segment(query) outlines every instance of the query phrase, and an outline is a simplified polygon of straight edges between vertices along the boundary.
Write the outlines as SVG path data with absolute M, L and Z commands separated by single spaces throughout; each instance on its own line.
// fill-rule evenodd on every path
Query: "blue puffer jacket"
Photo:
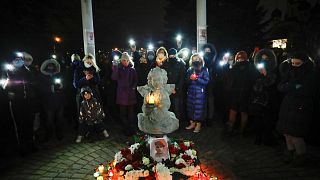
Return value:
M 209 73 L 207 68 L 203 68 L 199 71 L 196 71 L 197 77 L 198 75 L 198 79 L 194 81 L 190 80 L 190 77 L 193 72 L 193 68 L 189 68 L 187 71 L 186 76 L 186 81 L 188 86 L 187 97 L 187 106 L 188 116 L 190 120 L 199 121 L 204 121 L 204 119 L 203 115 L 204 115 L 206 92 L 206 87 L 209 81 Z

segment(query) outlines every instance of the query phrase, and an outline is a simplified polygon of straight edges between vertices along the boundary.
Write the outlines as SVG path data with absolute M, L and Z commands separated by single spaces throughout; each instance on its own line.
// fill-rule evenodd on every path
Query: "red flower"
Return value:
M 121 170 L 123 171 L 126 165 L 126 160 L 125 162 L 124 160 L 120 162 L 115 165 L 115 169 L 118 171 L 122 171 Z
M 130 149 L 126 148 L 124 149 L 122 149 L 121 152 L 122 156 L 125 157 L 130 154 L 131 154 L 131 153 Z
M 179 149 L 174 147 L 174 145 L 170 145 L 169 150 L 170 154 L 173 154 L 178 155 Z
M 187 167 L 182 163 L 178 164 L 176 164 L 176 168 L 181 169 L 185 167 Z
M 183 154 L 182 156 L 182 160 L 183 158 L 186 162 L 192 159 L 189 155 Z
M 181 150 L 182 149 L 184 151 L 188 150 L 189 148 L 183 143 L 185 142 L 181 142 L 179 145 Z

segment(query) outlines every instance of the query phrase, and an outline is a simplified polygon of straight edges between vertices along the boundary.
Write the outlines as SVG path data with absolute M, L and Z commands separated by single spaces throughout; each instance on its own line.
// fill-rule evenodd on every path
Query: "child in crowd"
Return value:
M 81 94 L 83 98 L 83 100 L 80 106 L 79 123 L 79 134 L 76 140 L 77 144 L 81 142 L 83 137 L 88 131 L 92 132 L 95 128 L 98 132 L 103 132 L 104 137 L 109 137 L 109 135 L 107 131 L 103 122 L 103 117 L 104 119 L 105 115 L 99 102 L 93 96 L 92 90 L 88 87 L 87 86 L 82 88 L 81 89 Z

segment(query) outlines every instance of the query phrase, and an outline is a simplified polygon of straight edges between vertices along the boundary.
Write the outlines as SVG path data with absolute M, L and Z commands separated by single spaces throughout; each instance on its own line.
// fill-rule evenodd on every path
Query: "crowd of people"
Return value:
M 258 145 L 263 143 L 269 145 L 276 143 L 277 139 L 276 133 L 283 135 L 288 151 L 287 161 L 299 163 L 305 158 L 306 150 L 305 138 L 310 137 L 319 141 L 319 137 L 314 128 L 319 128 L 319 122 L 316 121 L 319 116 L 319 96 L 320 92 L 319 69 L 304 51 L 296 50 L 289 52 L 287 57 L 283 60 L 276 55 L 271 49 L 262 49 L 254 53 L 249 57 L 245 51 L 219 56 L 214 46 L 207 43 L 200 52 L 189 55 L 177 49 L 160 47 L 156 51 L 150 50 L 139 51 L 133 45 L 128 52 L 112 51 L 111 57 L 98 57 L 98 63 L 93 55 L 88 54 L 81 60 L 80 56 L 76 54 L 71 55 L 71 66 L 67 68 L 62 68 L 57 59 L 50 59 L 43 62 L 39 69 L 32 65 L 32 55 L 25 53 L 11 62 L 12 67 L 5 71 L 1 83 L 1 96 L 8 101 L 2 103 L 7 109 L 8 123 L 15 135 L 20 152 L 24 155 L 36 150 L 35 139 L 44 142 L 49 141 L 54 135 L 59 140 L 63 139 L 65 125 L 67 121 L 77 132 L 76 142 L 78 143 L 95 132 L 101 133 L 105 138 L 109 138 L 108 127 L 104 124 L 112 118 L 120 124 L 124 135 L 131 136 L 139 132 L 137 121 L 137 115 L 141 110 L 144 98 L 137 92 L 137 87 L 147 85 L 147 77 L 150 70 L 155 67 L 159 67 L 167 72 L 168 84 L 174 84 L 175 88 L 170 97 L 171 105 L 170 109 L 181 122 L 189 122 L 188 126 L 179 129 L 191 130 L 195 133 L 201 133 L 201 129 L 212 125 L 213 121 L 218 120 L 225 124 L 224 135 L 228 136 L 248 134 L 248 122 L 252 122 L 256 138 L 254 143 Z

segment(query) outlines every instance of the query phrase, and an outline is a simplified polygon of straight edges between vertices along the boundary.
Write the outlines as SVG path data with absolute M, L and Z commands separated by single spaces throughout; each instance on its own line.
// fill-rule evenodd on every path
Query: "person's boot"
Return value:
M 77 143 L 81 143 L 82 139 L 82 136 L 78 135 L 80 136 L 77 136 L 77 138 L 75 142 Z
M 285 163 L 289 163 L 293 161 L 294 157 L 295 150 L 290 150 L 286 152 L 284 156 L 283 160 Z
M 108 130 L 104 130 L 103 133 L 105 138 L 108 138 L 109 136 L 108 132 L 106 131 Z
M 194 121 L 190 121 L 190 125 L 185 128 L 188 130 L 190 130 L 195 128 L 196 127 L 196 123 Z
M 201 129 L 201 124 L 202 123 L 198 122 L 197 121 L 196 126 L 193 132 L 195 133 L 199 133 Z
M 305 165 L 306 161 L 306 154 L 297 154 L 293 159 L 293 160 L 290 165 L 293 167 L 301 167 Z

